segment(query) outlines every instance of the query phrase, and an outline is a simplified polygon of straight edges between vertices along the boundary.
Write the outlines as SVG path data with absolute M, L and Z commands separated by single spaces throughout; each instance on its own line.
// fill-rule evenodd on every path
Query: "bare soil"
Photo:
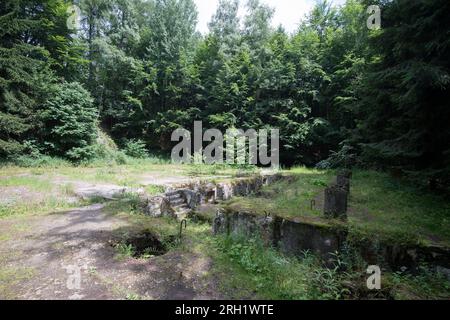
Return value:
M 164 255 L 145 259 L 127 258 L 123 260 L 117 259 L 116 250 L 111 244 L 115 230 L 129 226 L 129 222 L 124 219 L 104 213 L 103 206 L 99 204 L 67 212 L 42 216 L 9 218 L 0 220 L 0 299 L 169 299 L 219 299 L 224 297 L 216 291 L 216 281 L 209 273 L 212 263 L 208 256 L 187 251 L 173 250 Z M 74 267 L 80 269 L 81 281 L 79 288 L 73 285 Z

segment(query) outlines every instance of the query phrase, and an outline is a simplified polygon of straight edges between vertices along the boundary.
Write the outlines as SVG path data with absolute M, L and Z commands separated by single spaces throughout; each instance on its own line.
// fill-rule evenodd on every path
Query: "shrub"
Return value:
M 329 158 L 320 162 L 315 167 L 322 170 L 331 169 L 342 167 L 347 168 L 355 166 L 357 163 L 357 159 L 356 150 L 352 147 L 348 145 L 344 145 L 338 152 L 332 152 Z
M 125 143 L 124 150 L 125 154 L 131 157 L 138 158 L 146 158 L 148 155 L 146 148 L 146 146 L 144 142 L 140 140 L 129 140 Z
M 63 166 L 67 166 L 70 164 L 63 159 L 42 154 L 42 151 L 40 147 L 38 142 L 34 140 L 30 140 L 23 143 L 23 149 L 24 155 L 20 155 L 10 159 L 11 162 L 21 167 L 27 167 L 31 168 L 34 167 L 52 167 L 54 168 Z
M 114 158 L 117 164 L 122 165 L 124 165 L 128 163 L 127 155 L 121 151 L 119 151 L 115 153 Z
M 34 156 L 27 156 L 23 155 L 18 157 L 12 162 L 16 165 L 21 167 L 32 168 L 42 167 L 49 168 L 55 168 L 68 166 L 70 165 L 66 160 L 59 158 L 52 157 L 44 155 Z
M 64 157 L 77 162 L 83 161 L 93 157 L 95 153 L 93 146 L 97 133 L 97 122 L 98 114 L 96 108 L 90 95 L 79 83 L 63 83 L 52 88 L 52 97 L 43 105 L 40 117 L 43 123 L 42 134 L 44 147 L 46 151 L 52 155 Z

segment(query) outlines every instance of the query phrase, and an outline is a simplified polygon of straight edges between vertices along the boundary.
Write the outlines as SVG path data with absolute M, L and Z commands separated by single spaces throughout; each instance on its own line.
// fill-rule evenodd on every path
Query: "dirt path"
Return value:
M 0 220 L 0 299 L 216 299 L 223 298 L 215 289 L 215 282 L 208 274 L 212 263 L 208 257 L 193 252 L 171 251 L 165 255 L 144 260 L 130 258 L 120 261 L 115 257 L 116 251 L 110 243 L 115 230 L 129 226 L 129 221 L 104 213 L 102 204 L 88 207 L 68 212 L 27 218 L 13 218 Z M 80 286 L 76 285 L 80 278 Z

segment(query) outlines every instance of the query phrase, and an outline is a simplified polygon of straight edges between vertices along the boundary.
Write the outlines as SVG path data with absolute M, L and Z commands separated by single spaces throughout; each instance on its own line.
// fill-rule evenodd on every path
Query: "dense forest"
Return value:
M 205 128 L 280 128 L 281 162 L 286 166 L 297 164 L 326 168 L 357 166 L 387 170 L 432 188 L 447 188 L 450 184 L 450 107 L 450 2 L 446 0 L 348 0 L 344 6 L 336 7 L 329 1 L 321 0 L 299 24 L 298 30 L 290 35 L 281 27 L 273 28 L 271 22 L 274 10 L 257 0 L 249 0 L 241 4 L 236 0 L 222 0 L 209 25 L 209 33 L 204 35 L 196 31 L 197 13 L 193 0 L 81 0 L 73 2 L 80 8 L 79 28 L 75 30 L 66 22 L 77 19 L 70 9 L 73 3 L 65 0 L 1 0 L 0 5 L 0 159 L 9 162 L 28 157 L 48 156 L 65 158 L 76 163 L 109 156 L 100 143 L 98 136 L 106 132 L 122 148 L 138 155 L 143 151 L 169 153 L 173 145 L 169 138 L 173 130 L 180 127 L 191 129 L 195 120 L 203 120 Z M 382 9 L 381 30 L 369 30 L 367 7 L 376 4 Z M 239 5 L 246 5 L 246 15 L 242 19 L 238 13 Z

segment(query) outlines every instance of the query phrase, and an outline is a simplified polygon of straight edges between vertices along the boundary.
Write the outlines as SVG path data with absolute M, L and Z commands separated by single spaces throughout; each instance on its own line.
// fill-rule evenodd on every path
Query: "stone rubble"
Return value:
M 216 183 L 199 181 L 172 187 L 163 195 L 148 198 L 145 210 L 145 213 L 153 217 L 168 216 L 172 217 L 174 216 L 181 220 L 183 219 L 196 208 L 201 205 L 211 203 L 217 203 L 217 201 L 224 201 L 236 196 L 247 196 L 260 190 L 263 186 L 274 182 L 284 177 L 278 173 L 273 175 L 265 175 L 247 178 L 239 178 L 229 182 L 222 182 Z

